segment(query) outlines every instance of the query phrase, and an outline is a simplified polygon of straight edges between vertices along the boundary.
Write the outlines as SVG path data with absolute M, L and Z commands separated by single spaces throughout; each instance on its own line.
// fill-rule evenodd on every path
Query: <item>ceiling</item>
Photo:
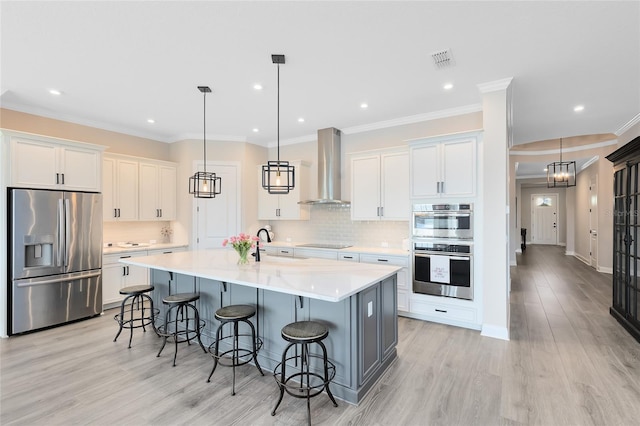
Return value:
M 477 84 L 513 77 L 513 120 L 515 145 L 568 136 L 615 133 L 640 113 L 640 1 L 575 2 L 391 1 L 208 2 L 204 1 L 116 2 L 25 2 L 1 1 L 1 107 L 168 142 L 186 139 L 203 139 L 203 96 L 195 87 L 207 84 L 214 91 L 207 96 L 207 137 L 272 146 L 277 139 L 276 65 L 271 63 L 271 54 L 286 54 L 286 63 L 280 67 L 280 143 L 315 139 L 316 128 L 335 127 L 350 131 L 422 120 L 427 118 L 480 110 L 481 96 Z M 453 65 L 436 68 L 432 54 L 449 48 Z M 49 89 L 61 90 L 62 95 L 52 96 Z M 442 88 L 446 82 L 455 85 L 449 91 Z M 574 112 L 575 105 L 584 105 L 583 112 Z M 253 89 L 257 82 L 263 86 L 261 92 Z

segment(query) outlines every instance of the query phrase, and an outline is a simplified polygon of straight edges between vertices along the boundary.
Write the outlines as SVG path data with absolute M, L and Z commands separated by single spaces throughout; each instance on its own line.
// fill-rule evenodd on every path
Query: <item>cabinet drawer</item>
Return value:
M 295 257 L 302 258 L 319 258 L 333 260 L 337 260 L 337 252 L 334 250 L 321 250 L 305 248 L 295 248 L 294 251 Z
M 338 253 L 338 260 L 343 261 L 361 262 L 360 261 L 360 254 L 358 253 Z
M 119 260 L 123 258 L 127 258 L 145 256 L 147 255 L 147 251 L 145 249 L 144 251 L 126 252 L 114 254 L 104 255 L 103 258 L 103 265 L 111 264 L 115 264 L 119 263 Z
M 275 253 L 276 256 L 278 256 L 293 257 L 294 255 L 294 249 L 292 248 L 276 248 Z
M 461 321 L 472 323 L 476 323 L 476 309 L 469 307 L 469 308 L 444 304 L 412 299 L 411 302 L 411 313 L 422 314 L 437 318 Z
M 379 255 L 367 254 L 360 254 L 360 262 L 363 263 L 389 264 L 392 265 L 406 267 L 408 266 L 408 257 L 400 256 Z

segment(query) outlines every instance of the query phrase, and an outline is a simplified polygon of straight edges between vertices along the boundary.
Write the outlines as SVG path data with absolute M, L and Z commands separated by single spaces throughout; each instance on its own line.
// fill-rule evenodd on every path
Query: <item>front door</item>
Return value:
M 233 235 L 237 235 L 241 230 L 241 225 L 240 168 L 239 164 L 218 163 L 214 164 L 207 164 L 207 170 L 212 171 L 222 178 L 221 183 L 221 193 L 214 198 L 209 199 L 201 198 L 194 198 L 194 228 L 193 242 L 196 249 L 221 248 L 223 240 Z
M 557 245 L 558 210 L 557 207 L 558 194 L 533 194 L 531 197 L 533 234 L 532 235 L 532 243 L 537 244 Z

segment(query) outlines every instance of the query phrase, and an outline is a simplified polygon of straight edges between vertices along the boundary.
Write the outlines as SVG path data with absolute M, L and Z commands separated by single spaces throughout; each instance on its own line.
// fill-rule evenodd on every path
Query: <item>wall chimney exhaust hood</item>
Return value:
M 323 204 L 350 205 L 350 202 L 341 200 L 341 192 L 340 169 L 341 169 L 340 156 L 341 145 L 340 130 L 335 128 L 318 129 L 318 199 L 302 201 L 298 204 L 312 205 Z

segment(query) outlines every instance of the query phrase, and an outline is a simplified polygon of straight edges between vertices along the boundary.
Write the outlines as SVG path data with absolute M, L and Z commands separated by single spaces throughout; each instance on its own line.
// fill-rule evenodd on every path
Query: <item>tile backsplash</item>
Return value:
M 147 243 L 151 240 L 157 240 L 158 243 L 163 242 L 163 237 L 161 234 L 162 227 L 171 225 L 170 221 L 154 221 L 150 222 L 142 221 L 137 222 L 103 222 L 103 242 L 106 243 L 128 242 Z
M 410 237 L 409 221 L 352 221 L 350 215 L 350 206 L 334 205 L 311 205 L 310 221 L 269 221 L 277 241 L 285 241 L 289 238 L 294 242 L 335 243 L 363 246 L 380 247 L 387 246 L 391 248 L 402 248 L 402 240 Z

